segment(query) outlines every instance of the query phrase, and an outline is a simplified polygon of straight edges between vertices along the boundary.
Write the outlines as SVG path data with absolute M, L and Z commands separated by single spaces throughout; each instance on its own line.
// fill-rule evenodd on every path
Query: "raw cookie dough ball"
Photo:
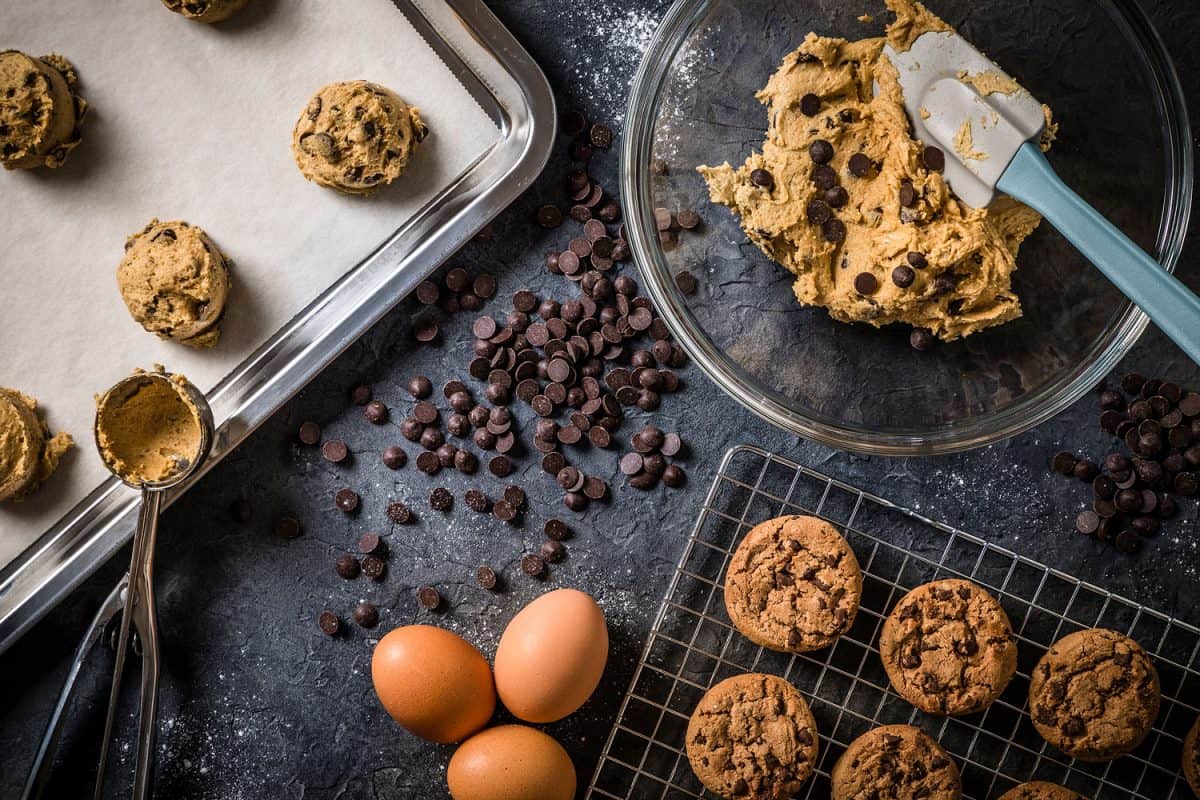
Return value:
M 169 9 L 190 19 L 206 23 L 216 23 L 228 19 L 248 4 L 249 0 L 163 0 L 163 4 Z
M 62 166 L 68 155 L 81 141 L 79 128 L 87 110 L 87 102 L 76 93 L 77 77 L 72 65 L 62 56 L 52 55 L 35 58 L 15 50 L 0 51 L 0 161 L 6 169 L 28 169 L 40 166 L 55 168 Z
M 1036 729 L 1045 740 L 1071 757 L 1088 762 L 1108 761 L 1132 751 L 1145 739 L 1158 715 L 1161 699 L 1159 678 L 1150 657 L 1137 642 L 1117 632 L 1097 628 L 1075 632 L 1054 643 L 1032 671 L 1029 690 L 1029 712 Z
M 305 177 L 319 184 L 345 193 L 369 195 L 382 185 L 391 183 L 403 173 L 412 154 L 429 132 L 416 109 L 389 90 L 377 84 L 359 80 L 326 85 L 313 96 L 294 128 L 292 150 L 298 166 Z
M 15 390 L 0 388 L 0 502 L 22 499 L 53 473 L 63 455 L 72 445 L 72 438 L 64 432 L 51 436 L 48 425 L 38 416 L 36 400 Z
M 920 729 L 906 725 L 889 725 L 873 729 L 854 740 L 836 763 L 831 774 L 832 800 L 867 800 L 871 798 L 923 798 L 927 800 L 960 800 L 962 794 L 959 770 L 947 753 L 932 739 Z
M 155 218 L 141 232 L 130 237 L 125 244 L 126 253 L 117 270 L 118 286 L 131 316 L 147 330 L 163 338 L 194 347 L 211 347 L 217 343 L 230 287 L 229 262 L 219 249 L 202 229 L 182 221 L 160 222 Z

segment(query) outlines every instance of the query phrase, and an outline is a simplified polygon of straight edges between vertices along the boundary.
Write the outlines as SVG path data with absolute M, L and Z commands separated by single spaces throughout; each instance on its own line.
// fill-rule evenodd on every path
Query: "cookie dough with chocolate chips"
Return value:
M 686 747 L 688 758 L 696 775 L 711 792 L 729 800 L 783 800 L 793 797 L 813 774 L 818 754 L 818 738 L 815 720 L 804 698 L 793 685 L 779 677 L 763 674 L 741 674 L 725 680 L 710 689 L 699 702 L 691 717 L 686 735 Z
M 429 133 L 417 110 L 387 88 L 367 81 L 358 80 L 331 84 L 318 91 L 309 102 L 294 129 L 292 149 L 297 165 L 306 178 L 326 187 L 350 194 L 369 195 L 400 177 L 418 146 Z
M 32 492 L 55 471 L 61 458 L 73 445 L 71 436 L 65 433 L 51 434 L 47 424 L 39 414 L 36 400 L 14 389 L 0 388 L 0 502 L 12 500 L 19 501 Z
M 835 320 L 882 326 L 898 322 L 929 330 L 945 341 L 957 339 L 1020 317 L 1022 308 L 1011 284 L 1019 246 L 1041 222 L 1039 214 L 1007 197 L 998 197 L 989 208 L 973 209 L 953 196 L 941 173 L 947 155 L 913 138 L 897 73 L 881 50 L 886 41 L 903 50 L 921 33 L 949 27 L 914 0 L 886 0 L 897 17 L 885 37 L 852 41 L 809 34 L 756 96 L 768 107 L 769 125 L 761 153 L 753 153 L 742 166 L 700 166 L 713 202 L 732 208 L 749 238 L 768 256 L 795 274 L 794 292 L 801 305 L 825 307 Z
M 859 565 L 848 543 L 831 525 L 814 517 L 786 516 L 761 523 L 748 533 L 732 557 L 726 577 L 724 595 L 726 608 L 735 627 L 756 644 L 779 651 L 800 653 L 825 648 L 851 628 L 858 610 L 862 587 L 862 577 Z
M 200 411 L 187 393 L 187 379 L 180 375 L 168 375 L 161 366 L 156 366 L 154 373 L 134 373 L 146 377 L 130 385 L 123 384 L 119 389 L 100 398 L 97 412 L 96 437 L 102 459 L 113 472 L 129 483 L 139 485 L 167 480 L 194 464 L 201 455 L 204 437 Z
M 1143 741 L 1157 718 L 1161 699 L 1159 678 L 1149 656 L 1134 640 L 1113 631 L 1098 628 L 1080 631 L 1064 637 L 1051 646 L 1032 672 L 1029 691 L 1029 712 L 1035 727 L 1045 740 L 1068 755 L 1086 762 L 1107 761 L 1131 752 Z
M 78 80 L 73 66 L 62 56 L 52 54 L 36 58 L 14 50 L 0 51 L 0 161 L 7 170 L 41 167 L 56 168 L 64 164 L 69 153 L 81 142 L 80 127 L 89 105 L 76 91 Z
M 131 316 L 148 331 L 166 339 L 197 348 L 211 347 L 217 343 L 231 285 L 228 260 L 202 229 L 180 220 L 161 222 L 156 219 L 126 241 L 125 254 L 117 270 L 118 287 Z
M 947 753 L 922 730 L 908 725 L 889 725 L 870 730 L 853 741 L 832 769 L 831 778 L 833 800 L 873 800 L 877 798 L 921 798 L 925 800 L 959 800 L 962 796 L 960 772 Z
M 902 598 L 884 622 L 880 642 L 880 655 L 893 687 L 903 698 L 927 713 L 942 715 L 962 715 L 982 711 L 1001 694 L 1015 674 L 1017 663 L 1017 646 L 1008 618 L 999 602 L 979 586 L 966 580 L 948 579 L 919 586 Z
M 162 0 L 164 6 L 170 10 L 180 14 L 189 19 L 206 23 L 215 23 L 223 21 L 231 17 L 248 4 L 249 0 Z
M 1067 788 L 1057 784 L 1041 781 L 1036 781 L 1018 785 L 1001 796 L 998 800 L 1087 800 L 1083 796 Z

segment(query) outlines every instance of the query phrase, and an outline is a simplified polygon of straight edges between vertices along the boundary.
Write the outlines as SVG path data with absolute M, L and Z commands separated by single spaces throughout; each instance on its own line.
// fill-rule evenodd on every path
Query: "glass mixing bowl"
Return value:
M 632 88 L 620 174 L 630 241 L 648 294 L 688 352 L 719 385 L 751 410 L 783 428 L 841 449 L 892 455 L 946 453 L 977 447 L 1017 434 L 1056 414 L 1093 387 L 1109 372 L 1145 329 L 1148 320 L 1046 223 L 1023 245 L 1014 282 L 1024 308 L 1024 318 L 923 353 L 910 349 L 908 327 L 836 323 L 823 308 L 801 308 L 792 295 L 790 275 L 751 244 L 728 209 L 711 204 L 696 165 L 743 162 L 765 135 L 766 111 L 753 95 L 809 31 L 854 39 L 880 34 L 890 16 L 879 0 L 678 0 L 658 29 Z M 929 0 L 929 6 L 1054 110 L 1062 129 L 1049 158 L 1061 177 L 1165 266 L 1173 270 L 1185 239 L 1193 185 L 1189 126 L 1178 79 L 1160 40 L 1134 0 Z M 656 232 L 654 209 L 698 209 L 704 221 L 697 232 L 681 231 L 677 246 L 665 250 Z M 697 277 L 697 292 L 686 296 L 676 287 L 675 276 L 685 269 Z M 657 160 L 667 163 L 666 175 L 650 166 Z

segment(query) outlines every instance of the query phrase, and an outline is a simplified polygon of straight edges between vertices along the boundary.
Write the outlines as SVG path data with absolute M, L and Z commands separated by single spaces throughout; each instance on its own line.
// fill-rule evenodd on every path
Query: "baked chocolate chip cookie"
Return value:
M 997 800 L 1087 800 L 1083 796 L 1067 788 L 1057 784 L 1041 781 L 1035 781 L 1022 784 L 1005 793 Z
M 146 330 L 162 338 L 199 348 L 214 346 L 218 340 L 231 284 L 228 260 L 202 229 L 181 220 L 166 222 L 152 220 L 144 229 L 127 240 L 124 256 L 117 270 L 118 287 L 132 317 Z
M 1161 699 L 1159 678 L 1149 656 L 1134 640 L 1113 631 L 1096 628 L 1073 633 L 1054 643 L 1032 671 L 1029 694 L 1029 712 L 1035 727 L 1048 742 L 1072 757 L 1089 762 L 1107 761 L 1133 751 L 1148 734 L 1158 714 Z
M 81 142 L 80 127 L 89 105 L 76 91 L 78 80 L 73 66 L 63 56 L 49 55 L 36 58 L 14 50 L 0 51 L 0 161 L 7 170 L 27 169 L 43 166 L 54 169 L 63 165 L 68 155 Z
M 1193 792 L 1200 798 L 1200 718 L 1198 718 L 1185 739 L 1183 750 L 1183 766 L 1184 774 Z
M 747 638 L 759 645 L 783 652 L 806 652 L 827 647 L 851 627 L 858 609 L 862 587 L 860 567 L 849 544 L 831 525 L 817 518 L 805 516 L 786 516 L 763 522 L 749 532 L 734 553 L 726 575 L 724 593 L 725 604 L 732 622 Z
M 398 178 L 405 170 L 411 156 L 428 134 L 428 129 L 416 109 L 385 87 L 361 80 L 329 84 L 314 94 L 294 128 L 292 148 L 296 163 L 305 177 L 323 186 L 351 194 L 367 195 Z
M 948 754 L 922 730 L 908 725 L 888 725 L 871 730 L 853 741 L 834 766 L 831 776 L 832 800 L 875 800 L 879 798 L 921 798 L 925 800 L 959 800 L 962 794 L 959 770 Z
M 206 23 L 215 23 L 223 21 L 231 17 L 248 4 L 249 0 L 162 0 L 163 4 L 169 9 L 184 16 L 189 19 Z
M 686 751 L 695 774 L 710 791 L 728 800 L 782 800 L 793 797 L 814 772 L 818 751 L 816 723 L 806 702 L 798 690 L 788 682 L 775 676 L 763 674 L 742 674 L 725 680 L 710 689 L 701 699 L 693 713 L 686 733 Z
M 960 715 L 978 712 L 990 705 L 1003 691 L 1015 673 L 1017 664 L 1017 647 L 1010 623 L 1000 603 L 980 586 L 965 580 L 947 579 L 919 586 L 900 600 L 884 623 L 880 643 L 881 657 L 893 687 L 900 695 L 921 710 L 931 714 Z

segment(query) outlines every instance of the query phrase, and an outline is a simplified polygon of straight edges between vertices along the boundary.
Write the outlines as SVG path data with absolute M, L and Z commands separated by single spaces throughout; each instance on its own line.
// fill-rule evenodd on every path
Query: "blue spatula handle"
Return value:
M 1200 299 L 1060 180 L 1036 145 L 1027 141 L 1020 149 L 998 182 L 997 188 L 1038 211 L 1111 281 L 1117 288 L 1144 311 L 1158 327 L 1194 361 L 1200 364 Z

